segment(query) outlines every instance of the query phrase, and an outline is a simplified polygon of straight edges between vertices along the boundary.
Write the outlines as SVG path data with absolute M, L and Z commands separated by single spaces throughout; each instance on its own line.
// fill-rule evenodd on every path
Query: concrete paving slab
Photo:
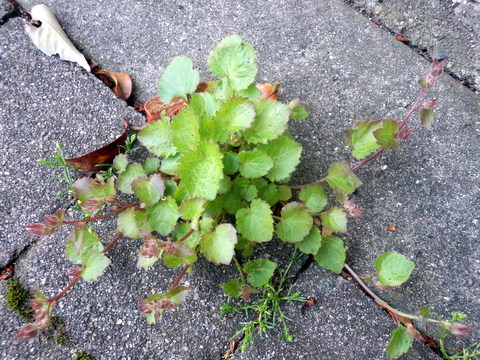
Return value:
M 419 89 L 415 82 L 428 69 L 428 63 L 340 1 L 316 2 L 277 2 L 213 4 L 209 2 L 175 3 L 166 9 L 157 2 L 123 1 L 80 4 L 62 1 L 49 1 L 72 40 L 108 70 L 130 72 L 136 81 L 138 98 L 143 101 L 155 95 L 156 82 L 165 66 L 176 55 L 190 55 L 206 80 L 206 60 L 208 53 L 226 32 L 239 33 L 256 48 L 260 71 L 258 81 L 283 82 L 282 98 L 300 97 L 312 116 L 306 122 L 293 124 L 292 131 L 305 148 L 301 166 L 291 182 L 308 183 L 323 177 L 330 162 L 349 159 L 343 140 L 344 129 L 357 121 L 390 117 L 401 119 Z M 480 284 L 474 276 L 480 262 L 476 244 L 479 232 L 478 211 L 478 171 L 474 167 L 478 154 L 478 97 L 446 76 L 442 76 L 435 93 L 443 107 L 437 113 L 438 121 L 432 132 L 415 132 L 402 149 L 381 159 L 359 173 L 365 184 L 356 195 L 359 203 L 368 210 L 360 221 L 350 223 L 346 241 L 350 249 L 349 261 L 359 273 L 370 273 L 376 255 L 385 250 L 397 249 L 418 263 L 412 280 L 392 295 L 381 293 L 400 309 L 416 311 L 420 305 L 431 305 L 434 311 L 445 316 L 454 311 L 464 311 L 476 325 Z M 187 278 L 194 293 L 180 311 L 172 315 L 173 325 L 166 322 L 156 327 L 147 326 L 138 312 L 138 299 L 163 286 L 171 271 L 160 266 L 146 273 L 134 270 L 135 243 L 124 241 L 112 253 L 113 264 L 107 274 L 94 284 L 81 284 L 62 301 L 58 311 L 67 323 L 74 342 L 100 359 L 166 357 L 170 359 L 213 359 L 221 356 L 227 348 L 227 340 L 239 326 L 234 321 L 220 322 L 215 310 L 225 298 L 215 285 L 234 276 L 230 269 L 199 263 L 195 277 Z M 331 286 L 331 311 L 342 316 L 325 316 L 326 306 L 308 315 L 313 327 L 313 335 L 308 336 L 308 324 L 301 317 L 292 325 L 300 337 L 297 342 L 285 346 L 275 342 L 260 342 L 259 348 L 243 355 L 247 358 L 270 358 L 284 352 L 293 358 L 319 359 L 332 357 L 332 351 L 348 357 L 354 349 L 375 359 L 384 359 L 391 319 L 358 290 L 335 275 L 311 268 L 299 281 L 299 289 L 312 289 L 323 298 L 324 288 Z M 65 286 L 66 276 L 58 276 L 70 267 L 61 256 L 66 235 L 59 233 L 32 247 L 17 264 L 17 271 L 26 285 L 40 282 L 41 288 L 52 294 Z M 25 344 L 9 343 L 2 333 L 3 356 L 47 357 L 54 351 L 37 341 Z M 350 301 L 358 306 L 350 318 L 368 319 L 375 327 L 367 327 L 363 321 L 347 326 L 346 299 L 350 290 Z M 81 72 L 77 67 L 46 57 L 37 50 L 31 61 L 47 62 L 56 69 L 66 66 Z M 428 358 L 429 354 L 418 346 L 403 359 Z M 333 343 L 335 329 L 342 329 L 341 342 Z M 385 230 L 393 221 L 399 231 L 390 234 Z M 29 89 L 22 94 L 26 99 L 38 96 Z M 84 94 L 85 84 L 77 84 L 74 91 Z M 7 329 L 11 313 L 0 320 Z M 107 222 L 102 229 L 106 232 L 114 225 Z M 349 340 L 357 330 L 358 343 Z M 57 115 L 66 106 L 55 105 Z M 112 97 L 106 88 L 102 99 Z M 52 115 L 52 121 L 62 121 L 61 117 Z M 291 315 L 298 309 L 288 309 Z M 321 341 L 322 335 L 331 341 Z M 181 325 L 187 321 L 187 330 Z

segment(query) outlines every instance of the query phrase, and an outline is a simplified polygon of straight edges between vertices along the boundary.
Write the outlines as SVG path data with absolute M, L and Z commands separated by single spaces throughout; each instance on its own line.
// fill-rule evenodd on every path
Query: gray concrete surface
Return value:
M 192 57 L 204 80 L 208 80 L 206 61 L 209 52 L 225 33 L 239 33 L 256 48 L 260 72 L 257 81 L 282 82 L 282 99 L 301 98 L 311 115 L 310 120 L 290 126 L 294 135 L 304 146 L 303 160 L 291 183 L 307 183 L 323 177 L 330 162 L 349 160 L 343 137 L 344 129 L 357 121 L 390 117 L 401 119 L 419 90 L 416 80 L 427 71 L 429 63 L 340 0 L 297 2 L 286 1 L 214 3 L 207 1 L 162 4 L 154 1 L 100 1 L 79 4 L 60 0 L 48 1 L 73 43 L 108 70 L 127 72 L 134 78 L 136 96 L 142 102 L 155 95 L 156 81 L 173 56 L 186 55 Z M 431 133 L 418 129 L 399 151 L 388 154 L 358 173 L 365 184 L 355 196 L 366 211 L 362 219 L 351 221 L 345 239 L 349 249 L 349 263 L 360 273 L 371 273 L 376 255 L 387 250 L 399 250 L 418 264 L 411 280 L 393 293 L 378 292 L 398 308 L 414 312 L 423 304 L 444 317 L 457 310 L 469 314 L 470 322 L 478 329 L 480 251 L 476 243 L 480 232 L 478 216 L 479 178 L 478 167 L 479 97 L 444 74 L 433 93 L 442 105 Z M 63 141 L 67 150 L 78 155 L 118 136 L 117 118 L 138 116 L 99 82 L 77 66 L 47 57 L 35 49 L 22 31 L 19 18 L 0 26 L 2 107 L 0 111 L 2 130 L 2 171 L 11 172 L 13 176 L 2 176 L 2 205 L 7 212 L 12 205 L 30 218 L 14 216 L 15 224 L 2 219 L 1 227 L 19 231 L 1 244 L 6 263 L 35 239 L 21 232 L 22 225 L 65 204 L 46 201 L 57 191 L 47 180 L 49 172 L 36 167 L 35 159 L 52 152 L 54 140 Z M 218 306 L 226 299 L 216 285 L 235 276 L 234 269 L 200 262 L 185 280 L 193 292 L 178 312 L 166 315 L 164 323 L 149 327 L 138 311 L 140 298 L 165 289 L 176 273 L 161 266 L 147 272 L 135 270 L 136 241 L 124 239 L 110 254 L 113 264 L 98 282 L 78 285 L 55 309 L 65 321 L 72 341 L 99 359 L 219 359 L 228 348 L 228 338 L 238 329 L 240 318 L 218 319 Z M 295 285 L 305 296 L 314 296 L 321 300 L 302 317 L 297 306 L 285 307 L 293 319 L 292 331 L 299 336 L 295 343 L 282 344 L 274 332 L 238 359 L 386 359 L 384 348 L 394 327 L 388 315 L 379 309 L 353 285 L 331 273 L 312 267 L 302 274 Z M 37 284 L 46 294 L 53 295 L 68 283 L 64 272 L 72 266 L 62 257 L 66 233 L 61 231 L 32 245 L 16 260 L 16 273 L 31 290 Z M 38 340 L 19 344 L 11 339 L 21 321 L 7 309 L 0 315 L 0 357 L 10 359 L 66 359 L 75 351 Z M 418 343 L 403 359 L 425 359 L 436 358 Z M 288 252 L 277 249 L 272 255 L 279 260 L 288 256 Z M 104 234 L 115 224 L 107 221 L 99 229 Z M 394 223 L 398 227 L 395 233 L 384 230 Z M 35 2 L 21 1 L 26 8 Z

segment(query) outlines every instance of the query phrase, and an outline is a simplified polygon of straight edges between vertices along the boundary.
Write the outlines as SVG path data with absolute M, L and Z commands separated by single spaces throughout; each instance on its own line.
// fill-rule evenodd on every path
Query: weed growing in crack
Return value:
M 416 101 L 400 123 L 392 119 L 359 122 L 347 131 L 346 139 L 357 165 L 337 161 L 329 166 L 326 176 L 313 183 L 304 185 L 287 185 L 300 160 L 302 145 L 294 140 L 288 129 L 288 120 L 301 121 L 309 116 L 297 99 L 285 104 L 277 100 L 278 85 L 254 84 L 257 68 L 254 49 L 234 34 L 222 40 L 208 57 L 209 70 L 218 80 L 201 83 L 190 58 L 176 57 L 166 68 L 158 84 L 157 112 L 149 111 L 151 121 L 137 135 L 139 141 L 152 155 L 141 164 L 125 154 L 117 155 L 107 176 L 85 177 L 68 183 L 79 205 L 88 216 L 79 220 L 66 220 L 64 211 L 60 210 L 28 228 L 31 233 L 40 236 L 50 235 L 60 226 L 72 226 L 64 254 L 76 265 L 66 273 L 72 280 L 58 295 L 48 299 L 38 290 L 31 303 L 35 321 L 21 329 L 16 336 L 24 340 L 35 337 L 50 326 L 53 306 L 80 280 L 90 282 L 98 279 L 111 263 L 106 254 L 123 237 L 142 240 L 137 261 L 138 268 L 151 268 L 159 259 L 169 268 L 184 267 L 168 289 L 142 300 L 141 310 L 150 324 L 160 322 L 163 312 L 179 307 L 190 289 L 180 285 L 183 276 L 201 255 L 214 264 L 236 264 L 240 278 L 220 285 L 227 295 L 245 300 L 252 294 L 259 294 L 258 299 L 241 305 L 226 303 L 221 313 L 244 312 L 257 315 L 235 335 L 243 335 L 242 350 L 252 343 L 256 332 L 266 332 L 277 322 L 282 323 L 284 340 L 291 341 L 293 337 L 288 330 L 286 317 L 281 308 L 282 302 L 305 301 L 298 293 L 292 293 L 286 282 L 293 259 L 285 272 L 280 272 L 275 263 L 265 258 L 254 258 L 241 264 L 236 255 L 252 258 L 256 245 L 277 238 L 285 245 L 313 258 L 319 266 L 338 274 L 344 271 L 350 274 L 379 305 L 388 311 L 398 325 L 386 350 L 391 358 L 407 352 L 414 339 L 440 347 L 438 343 L 415 328 L 414 320 L 448 324 L 438 320 L 404 313 L 391 307 L 372 292 L 346 263 L 346 247 L 340 235 L 346 232 L 348 218 L 359 216 L 363 209 L 350 197 L 362 183 L 355 172 L 383 153 L 394 150 L 411 135 L 412 129 L 407 123 L 417 111 L 423 126 L 430 129 L 437 104 L 436 99 L 422 100 L 442 72 L 445 62 L 434 59 L 429 73 L 419 81 L 421 89 Z M 384 287 L 397 287 L 409 279 L 415 264 L 402 254 L 387 251 L 377 257 L 375 264 L 378 280 Z M 117 219 L 116 231 L 101 236 L 95 231 L 94 222 L 113 216 Z M 468 326 L 459 322 L 444 326 L 453 335 L 467 332 Z M 64 170 L 63 156 L 57 154 L 56 161 Z M 108 237 L 111 241 L 105 246 L 102 241 Z M 273 276 L 278 271 L 278 281 Z

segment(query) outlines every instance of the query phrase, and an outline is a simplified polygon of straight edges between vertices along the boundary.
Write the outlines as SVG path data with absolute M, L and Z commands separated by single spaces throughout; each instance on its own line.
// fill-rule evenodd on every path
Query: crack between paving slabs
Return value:
M 373 20 L 374 17 L 372 13 L 360 8 L 359 6 L 355 6 L 352 0 L 343 0 L 346 4 L 369 20 L 375 23 L 379 27 L 394 37 L 399 34 L 382 23 L 378 24 Z M 480 84 L 476 84 L 473 80 L 468 77 L 461 77 L 451 70 L 445 68 L 443 72 L 447 74 L 466 88 L 475 93 L 480 93 L 480 91 L 475 90 L 475 86 L 480 85 Z M 429 54 L 426 48 L 422 48 L 415 44 L 410 41 L 401 41 L 404 45 L 408 47 L 414 51 L 419 55 L 430 62 L 432 62 L 432 58 Z
M 7 23 L 10 19 L 18 17 L 24 18 L 28 17 L 23 8 L 14 0 L 6 0 L 6 4 L 10 4 L 11 7 L 14 7 L 11 10 L 7 11 L 7 13 L 0 18 L 0 26 L 1 26 Z

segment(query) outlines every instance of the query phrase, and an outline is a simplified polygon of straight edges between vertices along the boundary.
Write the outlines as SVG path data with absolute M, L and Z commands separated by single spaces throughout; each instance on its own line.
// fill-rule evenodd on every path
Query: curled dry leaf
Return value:
M 92 73 L 111 89 L 120 99 L 127 100 L 131 96 L 133 84 L 132 80 L 129 74 L 125 73 L 121 73 L 111 72 L 105 70 L 101 70 L 97 67 L 92 69 Z
M 80 170 L 88 172 L 95 172 L 101 169 L 96 165 L 103 164 L 107 164 L 112 162 L 116 155 L 120 154 L 120 147 L 125 145 L 125 142 L 127 138 L 129 126 L 126 120 L 122 119 L 125 126 L 125 130 L 123 134 L 113 142 L 87 154 L 74 158 L 66 159 L 66 162 L 71 165 Z
M 144 108 L 147 118 L 147 122 L 150 122 L 161 119 L 161 114 L 164 110 L 166 116 L 172 116 L 179 112 L 186 104 L 183 99 L 179 97 L 175 98 L 168 104 L 161 102 L 158 96 L 149 100 L 144 104 Z
M 271 99 L 275 101 L 279 100 L 278 99 L 278 90 L 280 86 L 280 82 L 279 84 L 278 82 L 274 84 L 266 83 L 256 84 L 256 86 L 261 92 L 260 99 L 270 98 Z
M 58 22 L 55 16 L 52 12 L 46 5 L 41 4 L 33 7 L 31 13 L 32 21 L 38 21 L 42 23 L 39 27 L 26 25 L 25 30 L 32 41 L 41 51 L 50 56 L 57 53 L 61 59 L 69 61 L 76 62 L 89 72 L 91 70 L 85 58 L 75 47 L 71 42 L 66 34 Z

